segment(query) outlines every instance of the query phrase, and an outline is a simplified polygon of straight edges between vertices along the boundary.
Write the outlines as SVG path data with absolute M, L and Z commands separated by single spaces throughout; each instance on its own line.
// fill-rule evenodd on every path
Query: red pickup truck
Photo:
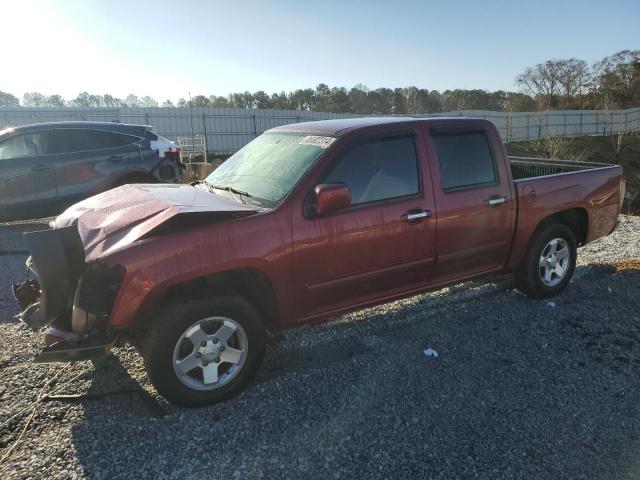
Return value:
M 27 262 L 33 277 L 13 289 L 23 308 L 22 319 L 34 328 L 50 325 L 50 338 L 60 340 L 46 347 L 36 360 L 46 362 L 92 358 L 126 338 L 142 352 L 150 378 L 160 394 L 176 404 L 195 406 L 218 402 L 244 389 L 261 364 L 268 332 L 319 321 L 343 313 L 489 274 L 513 272 L 516 287 L 530 298 L 550 297 L 567 286 L 576 265 L 576 248 L 615 230 L 623 199 L 624 180 L 620 166 L 508 157 L 495 127 L 487 120 L 399 117 L 348 119 L 304 123 L 272 128 L 237 152 L 202 182 L 189 185 L 128 185 L 106 192 L 72 206 L 52 222 L 50 230 L 24 234 L 32 255 Z

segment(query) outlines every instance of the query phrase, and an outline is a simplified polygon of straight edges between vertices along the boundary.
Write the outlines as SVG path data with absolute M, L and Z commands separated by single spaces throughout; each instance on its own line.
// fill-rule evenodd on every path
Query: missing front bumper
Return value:
M 76 226 L 24 233 L 24 237 L 31 254 L 27 264 L 29 268 L 36 276 L 38 280 L 30 280 L 14 286 L 14 294 L 20 305 L 24 310 L 20 316 L 31 326 L 44 325 L 50 323 L 70 309 L 75 292 L 78 280 L 86 268 L 84 260 L 84 249 Z M 27 320 L 37 313 L 37 320 Z
M 34 359 L 34 363 L 50 363 L 80 361 L 93 360 L 101 358 L 107 355 L 113 347 L 118 337 L 108 340 L 101 337 L 89 337 L 79 343 L 74 344 L 66 340 L 61 341 L 44 348 L 42 352 Z

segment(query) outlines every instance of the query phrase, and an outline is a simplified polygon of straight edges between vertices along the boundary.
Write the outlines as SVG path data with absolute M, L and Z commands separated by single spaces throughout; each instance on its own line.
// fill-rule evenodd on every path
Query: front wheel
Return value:
M 265 349 L 265 330 L 259 314 L 251 304 L 244 299 L 233 297 L 213 297 L 215 298 L 182 302 L 174 302 L 164 309 L 147 334 L 144 351 L 145 363 L 150 380 L 161 395 L 174 404 L 195 407 L 211 404 L 227 399 L 244 389 L 261 365 Z
M 550 224 L 536 233 L 521 264 L 514 273 L 516 287 L 528 297 L 539 299 L 554 296 L 564 289 L 569 282 L 575 269 L 577 253 L 576 242 L 573 232 L 566 226 L 562 224 Z

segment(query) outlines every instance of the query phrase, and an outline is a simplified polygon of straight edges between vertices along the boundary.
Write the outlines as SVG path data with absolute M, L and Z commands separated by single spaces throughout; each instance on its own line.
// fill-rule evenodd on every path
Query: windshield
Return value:
M 270 208 L 274 207 L 284 198 L 324 151 L 335 139 L 330 137 L 319 137 L 302 134 L 272 133 L 265 133 L 248 144 L 228 159 L 204 180 L 208 185 L 218 187 L 226 187 L 246 193 L 250 200 L 262 206 Z

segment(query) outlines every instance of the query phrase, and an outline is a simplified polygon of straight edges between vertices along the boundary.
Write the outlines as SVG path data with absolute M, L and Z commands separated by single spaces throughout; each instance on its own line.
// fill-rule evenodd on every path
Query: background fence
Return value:
M 203 135 L 210 153 L 223 153 L 234 152 L 267 129 L 284 124 L 316 120 L 364 116 L 352 114 L 337 114 L 321 112 L 266 109 L 262 110 L 223 108 L 145 108 L 139 107 L 73 109 L 31 108 L 27 107 L 13 108 L 1 107 L 0 112 L 0 128 L 43 122 L 76 120 L 109 121 L 153 125 L 156 132 L 173 140 L 191 135 Z M 428 117 L 439 116 L 462 116 L 488 119 L 496 125 L 505 142 L 536 139 L 544 137 L 590 135 L 606 135 L 640 130 L 640 108 L 626 110 L 522 112 L 515 113 L 484 111 L 451 112 L 423 115 Z

